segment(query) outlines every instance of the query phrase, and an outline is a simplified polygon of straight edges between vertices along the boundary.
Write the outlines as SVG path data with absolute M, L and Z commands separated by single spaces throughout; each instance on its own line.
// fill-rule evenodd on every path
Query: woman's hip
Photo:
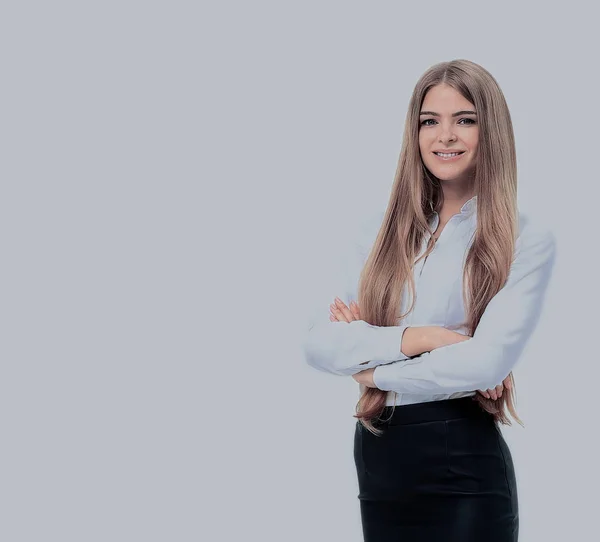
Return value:
M 510 451 L 492 416 L 486 412 L 470 397 L 398 406 L 393 410 L 387 406 L 381 417 L 384 421 L 374 424 L 384 432 L 379 437 L 373 434 L 357 421 L 354 440 L 354 456 L 359 482 L 359 500 L 407 500 L 414 501 L 420 497 L 453 497 L 471 494 L 504 500 L 515 513 L 517 504 L 515 471 Z

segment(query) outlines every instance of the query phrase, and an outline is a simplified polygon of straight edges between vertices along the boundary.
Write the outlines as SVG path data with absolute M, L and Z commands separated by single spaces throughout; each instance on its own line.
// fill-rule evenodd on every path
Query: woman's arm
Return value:
M 377 366 L 373 373 L 373 382 L 381 390 L 421 394 L 436 393 L 452 393 L 462 391 L 493 388 L 504 379 L 516 364 L 527 342 L 537 326 L 556 256 L 556 243 L 554 235 L 550 230 L 527 231 L 527 225 L 517 241 L 517 255 L 513 262 L 507 282 L 489 303 L 472 338 L 461 342 L 433 350 L 407 361 Z
M 366 369 L 387 363 L 404 360 L 428 350 L 433 336 L 431 326 L 410 327 L 406 325 L 394 326 L 374 326 L 361 319 L 349 322 L 333 322 L 329 320 L 329 305 L 337 295 L 349 308 L 351 300 L 357 301 L 357 291 L 360 274 L 374 242 L 383 218 L 383 213 L 379 212 L 357 228 L 357 234 L 353 235 L 347 248 L 342 251 L 342 256 L 330 278 L 328 286 L 323 289 L 326 293 L 315 302 L 308 320 L 306 331 L 302 340 L 302 347 L 305 359 L 310 366 L 323 371 L 339 375 L 351 375 Z

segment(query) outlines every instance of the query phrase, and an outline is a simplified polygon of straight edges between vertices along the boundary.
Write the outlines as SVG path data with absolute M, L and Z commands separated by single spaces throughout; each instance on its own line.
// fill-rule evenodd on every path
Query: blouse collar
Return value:
M 464 203 L 461 208 L 458 214 L 465 217 L 470 216 L 476 212 L 477 206 L 477 196 L 475 195 Z M 434 211 L 434 216 L 438 216 L 438 212 Z
M 464 203 L 460 210 L 459 214 L 469 216 L 475 212 L 477 207 L 477 196 L 473 196 L 473 197 L 468 200 L 468 201 Z
M 461 221 L 476 214 L 477 206 L 477 196 L 473 196 L 463 204 L 459 212 L 457 215 L 461 217 L 460 220 Z M 436 229 L 439 222 L 439 214 L 435 210 L 430 221 L 434 230 Z

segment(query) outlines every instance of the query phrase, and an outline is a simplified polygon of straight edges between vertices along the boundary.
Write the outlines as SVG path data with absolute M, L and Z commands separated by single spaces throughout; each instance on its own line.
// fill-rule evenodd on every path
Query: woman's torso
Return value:
M 413 271 L 414 275 L 416 297 L 414 309 L 403 320 L 403 324 L 441 326 L 462 333 L 466 333 L 465 320 L 465 309 L 463 301 L 463 270 L 467 254 L 472 242 L 476 224 L 476 196 L 464 203 L 459 213 L 450 218 L 441 231 L 432 252 L 416 264 Z M 402 405 L 422 402 L 456 398 L 475 395 L 476 390 L 446 394 L 436 394 L 428 395 L 388 392 L 385 405 Z M 402 313 L 406 312 L 410 304 L 409 286 L 407 281 L 402 298 Z M 430 222 L 434 233 L 439 223 L 439 216 L 436 212 Z M 427 234 L 423 240 L 419 256 L 425 252 L 429 238 Z M 380 220 L 373 234 L 373 242 L 384 216 L 381 212 Z

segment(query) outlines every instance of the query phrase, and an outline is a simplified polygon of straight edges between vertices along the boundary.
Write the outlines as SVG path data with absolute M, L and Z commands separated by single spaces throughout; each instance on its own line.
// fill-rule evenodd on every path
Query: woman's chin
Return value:
M 433 173 L 438 180 L 445 182 L 450 182 L 459 181 L 464 178 L 464 174 L 461 172 L 455 174 L 447 172 L 433 172 Z
M 456 181 L 461 181 L 465 179 L 473 176 L 473 172 L 467 169 L 461 168 L 458 170 L 453 170 L 450 168 L 428 168 L 429 172 L 433 174 L 435 177 L 441 181 L 451 182 Z

